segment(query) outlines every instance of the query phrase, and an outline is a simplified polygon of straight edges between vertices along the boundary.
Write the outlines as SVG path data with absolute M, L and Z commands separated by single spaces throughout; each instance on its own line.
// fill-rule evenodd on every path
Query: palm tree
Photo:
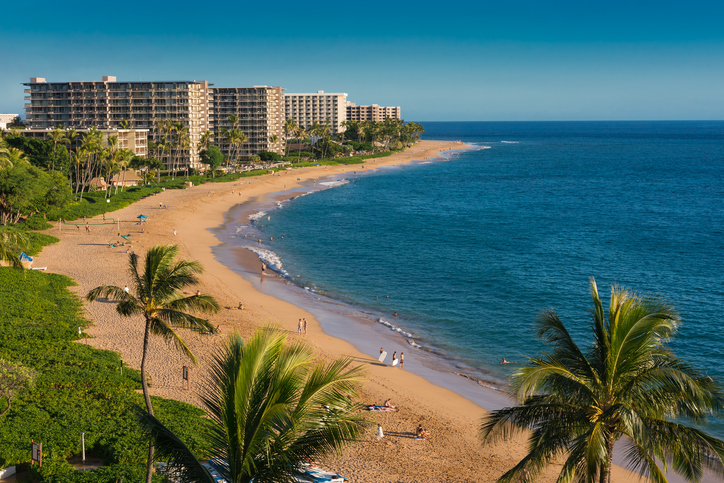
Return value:
M 351 368 L 351 358 L 342 358 L 327 362 L 314 362 L 313 350 L 301 342 L 285 345 L 287 336 L 270 328 L 262 328 L 246 344 L 239 334 L 232 334 L 215 357 L 210 369 L 210 380 L 202 399 L 211 422 L 210 439 L 214 456 L 218 458 L 220 472 L 227 482 L 237 483 L 254 481 L 258 483 L 288 481 L 298 472 L 302 462 L 318 459 L 330 453 L 338 453 L 359 434 L 363 421 L 356 413 L 359 407 L 351 402 L 350 396 L 355 396 L 355 386 L 361 375 L 360 367 Z M 159 458 L 169 462 L 172 471 L 179 471 L 189 481 L 210 483 L 214 480 L 178 437 L 162 425 L 155 417 L 144 414 L 141 419 L 147 431 L 156 441 Z
M 145 325 L 141 366 L 141 381 L 146 407 L 149 414 L 153 416 L 153 410 L 148 389 L 146 370 L 149 340 L 151 335 L 162 336 L 166 341 L 171 342 L 193 362 L 197 362 L 196 358 L 173 328 L 186 328 L 202 332 L 214 332 L 214 327 L 207 321 L 191 315 L 186 311 L 213 313 L 218 311 L 219 305 L 213 297 L 205 295 L 184 296 L 179 292 L 186 287 L 198 284 L 197 274 L 203 272 L 199 263 L 185 260 L 176 261 L 178 247 L 174 245 L 158 246 L 151 247 L 146 254 L 141 273 L 139 270 L 139 256 L 133 253 L 129 256 L 129 271 L 132 281 L 132 290 L 128 292 L 118 286 L 100 286 L 91 290 L 86 297 L 91 302 L 101 298 L 117 301 L 116 309 L 119 314 L 125 317 L 144 317 Z M 150 483 L 154 448 L 151 440 L 149 451 L 147 483 Z
M 304 128 L 301 126 L 297 126 L 295 130 L 295 135 L 297 136 L 298 146 L 299 151 L 298 152 L 298 159 L 301 155 L 302 144 L 302 139 L 306 138 L 308 131 Z
M 276 134 L 274 134 L 269 137 L 269 141 L 271 145 L 270 147 L 271 149 L 269 150 L 273 151 L 276 144 L 280 141 L 280 137 Z
M 128 120 L 123 120 L 119 122 L 119 127 L 122 129 L 128 129 L 130 128 L 130 124 Z
M 200 137 L 200 139 L 198 143 L 197 149 L 199 153 L 204 150 L 208 149 L 211 144 L 211 143 L 213 136 L 210 131 L 206 130 Z
M 0 261 L 8 262 L 10 266 L 17 268 L 23 268 L 22 264 L 18 256 L 12 252 L 11 246 L 23 246 L 27 244 L 27 237 L 21 233 L 13 232 L 0 232 Z
M 66 140 L 65 135 L 65 131 L 57 127 L 56 129 L 50 132 L 49 135 L 50 138 L 53 142 L 53 152 L 52 171 L 56 170 L 55 169 L 56 153 L 57 143 L 65 143 Z
M 68 129 L 65 134 L 63 142 L 68 145 L 69 163 L 69 179 L 71 182 L 71 188 L 72 186 L 72 177 L 73 153 L 72 148 L 79 136 L 78 132 L 74 129 Z
M 672 469 L 690 482 L 700 481 L 705 467 L 724 475 L 724 443 L 697 429 L 671 420 L 685 416 L 698 423 L 711 414 L 721 414 L 724 400 L 720 387 L 711 378 L 674 356 L 666 346 L 666 342 L 676 331 L 680 318 L 673 308 L 660 299 L 640 296 L 614 285 L 606 320 L 595 282 L 591 279 L 593 303 L 593 343 L 585 352 L 577 345 L 553 309 L 543 312 L 538 318 L 538 334 L 551 348 L 539 358 L 532 359 L 512 377 L 512 391 L 520 405 L 492 412 L 483 421 L 481 432 L 484 441 L 509 437 L 516 432 L 530 430 L 527 456 L 500 478 L 499 482 L 510 482 L 536 476 L 548 464 L 561 457 L 565 458 L 558 481 L 610 483 L 614 443 L 623 439 L 630 468 L 641 472 L 656 483 L 666 483 L 666 478 L 656 461 L 673 462 Z
M 285 156 L 289 154 L 287 148 L 289 138 L 296 133 L 297 125 L 295 121 L 290 117 L 285 121 L 283 126 L 283 130 L 285 134 Z

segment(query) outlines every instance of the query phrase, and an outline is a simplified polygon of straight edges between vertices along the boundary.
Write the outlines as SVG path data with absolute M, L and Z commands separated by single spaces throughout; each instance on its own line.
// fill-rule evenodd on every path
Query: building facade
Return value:
M 334 135 L 344 132 L 344 123 L 347 119 L 346 113 L 347 93 L 324 93 L 323 90 L 316 93 L 284 93 L 285 119 L 291 118 L 301 127 L 306 129 L 316 122 L 323 125 L 329 125 Z
M 284 108 L 283 89 L 279 87 L 255 86 L 253 87 L 209 87 L 209 128 L 215 139 L 214 144 L 218 145 L 225 156 L 229 156 L 233 150 L 239 160 L 250 156 L 265 151 L 269 151 L 284 154 L 283 136 Z M 223 134 L 226 129 L 239 128 L 248 138 L 247 142 L 235 149 L 226 141 Z M 234 125 L 229 119 L 233 114 L 237 121 Z M 276 142 L 271 141 L 273 136 L 277 137 Z
M 202 134 L 209 129 L 208 100 L 209 83 L 204 81 L 132 82 L 118 82 L 114 76 L 103 76 L 102 81 L 47 82 L 45 78 L 31 78 L 30 83 L 25 83 L 26 101 L 31 101 L 25 105 L 27 126 L 32 129 L 52 129 L 61 124 L 67 128 L 84 129 L 95 127 L 100 130 L 118 129 L 125 120 L 131 129 L 147 129 L 151 141 L 159 142 L 165 133 L 160 127 L 165 120 L 179 124 L 188 130 L 188 147 L 182 151 L 181 166 L 198 166 L 197 146 Z
M 8 129 L 7 128 L 8 124 L 12 123 L 12 121 L 19 115 L 15 114 L 4 114 L 0 113 L 0 130 Z
M 120 149 L 127 149 L 131 151 L 136 155 L 142 157 L 147 157 L 148 153 L 148 146 L 147 141 L 149 129 L 99 129 L 103 136 L 103 140 L 104 144 L 108 142 L 108 138 L 112 136 L 116 136 L 118 140 L 116 147 Z M 25 129 L 13 130 L 13 135 L 21 135 L 30 138 L 44 140 L 49 139 L 49 135 L 53 130 L 49 128 L 43 129 L 34 129 Z M 82 135 L 90 129 L 75 129 L 81 135 L 75 141 L 73 147 L 80 147 L 83 141 Z
M 386 107 L 377 105 L 377 104 L 357 106 L 354 102 L 346 102 L 346 114 L 347 120 L 358 122 L 367 121 L 376 121 L 381 122 L 388 118 L 397 119 L 401 119 L 401 109 L 399 106 L 393 107 Z

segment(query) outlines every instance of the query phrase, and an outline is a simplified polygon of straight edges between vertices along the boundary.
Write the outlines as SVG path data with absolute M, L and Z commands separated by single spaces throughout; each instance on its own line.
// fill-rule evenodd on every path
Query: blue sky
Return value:
M 102 75 L 115 75 L 121 80 L 208 80 L 218 86 L 279 85 L 291 92 L 347 92 L 351 101 L 361 104 L 400 105 L 405 120 L 593 120 L 724 119 L 724 1 L 620 1 L 592 2 L 511 0 L 496 2 L 396 2 L 374 0 L 365 2 L 207 2 L 53 2 L 41 0 L 31 3 L 5 2 L 0 12 L 0 112 L 23 112 L 23 83 L 36 75 L 52 81 L 99 80 Z

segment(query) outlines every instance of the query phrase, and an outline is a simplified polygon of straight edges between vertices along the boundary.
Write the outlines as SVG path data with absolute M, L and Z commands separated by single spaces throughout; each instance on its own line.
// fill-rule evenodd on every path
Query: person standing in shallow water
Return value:
M 396 350 L 394 353 L 393 351 L 392 361 L 392 365 L 394 366 L 397 359 Z
M 305 336 L 307 333 L 308 324 L 305 317 L 303 320 L 303 329 Z
M 400 357 L 400 364 L 399 362 L 400 369 L 403 369 L 404 367 L 404 353 L 401 352 Z

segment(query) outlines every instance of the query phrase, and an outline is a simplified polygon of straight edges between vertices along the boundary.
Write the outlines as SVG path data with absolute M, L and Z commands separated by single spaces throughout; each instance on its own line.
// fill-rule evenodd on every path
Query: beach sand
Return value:
M 362 388 L 362 402 L 380 404 L 389 397 L 401 410 L 396 413 L 364 413 L 373 422 L 380 422 L 386 435 L 379 443 L 375 438 L 376 424 L 371 424 L 358 443 L 352 444 L 341 457 L 328 459 L 324 465 L 355 482 L 493 482 L 525 455 L 523 439 L 483 447 L 477 436 L 480 420 L 486 413 L 484 409 L 452 391 L 434 385 L 423 378 L 406 371 L 379 364 L 374 357 L 357 351 L 351 344 L 323 333 L 312 315 L 293 305 L 257 291 L 252 284 L 216 260 L 210 248 L 220 243 L 209 230 L 222 224 L 226 212 L 233 206 L 264 194 L 282 192 L 308 180 L 419 160 L 436 158 L 439 152 L 470 147 L 457 142 L 423 141 L 402 153 L 367 161 L 364 165 L 304 168 L 225 183 L 211 183 L 184 190 L 169 190 L 106 216 L 120 221 L 120 234 L 130 234 L 132 250 L 142 256 L 151 245 L 178 244 L 182 257 L 199 261 L 205 269 L 199 291 L 215 296 L 223 308 L 209 320 L 220 328 L 221 335 L 202 335 L 186 330 L 178 331 L 200 361 L 196 367 L 171 346 L 157 338 L 152 338 L 147 369 L 152 379 L 151 394 L 199 405 L 195 391 L 204 379 L 208 361 L 225 334 L 236 331 L 247 337 L 259 326 L 274 324 L 289 332 L 289 337 L 297 337 L 297 321 L 304 316 L 309 322 L 308 342 L 316 347 L 320 357 L 350 356 L 365 368 L 366 376 Z M 35 266 L 48 266 L 48 271 L 73 277 L 78 285 L 70 288 L 81 296 L 98 285 L 130 285 L 126 247 L 108 248 L 108 242 L 120 241 L 118 224 L 91 224 L 91 234 L 86 234 L 83 223 L 78 231 L 72 224 L 46 231 L 61 239 L 60 243 L 46 247 L 36 258 Z M 106 302 L 85 303 L 92 326 L 87 329 L 89 345 L 120 353 L 126 366 L 140 367 L 144 323 L 139 319 L 126 319 L 117 315 L 114 304 Z M 432 433 L 428 441 L 413 440 L 413 433 L 419 422 Z M 628 481 L 639 477 L 617 467 L 613 475 L 614 481 Z M 191 390 L 182 387 L 182 368 L 190 365 Z M 540 481 L 554 481 L 560 468 L 554 464 Z M 136 225 L 136 217 L 142 213 L 149 217 L 146 225 Z M 90 223 L 102 223 L 99 216 Z M 196 287 L 188 289 L 188 294 L 195 293 Z M 241 301 L 244 310 L 235 309 Z

